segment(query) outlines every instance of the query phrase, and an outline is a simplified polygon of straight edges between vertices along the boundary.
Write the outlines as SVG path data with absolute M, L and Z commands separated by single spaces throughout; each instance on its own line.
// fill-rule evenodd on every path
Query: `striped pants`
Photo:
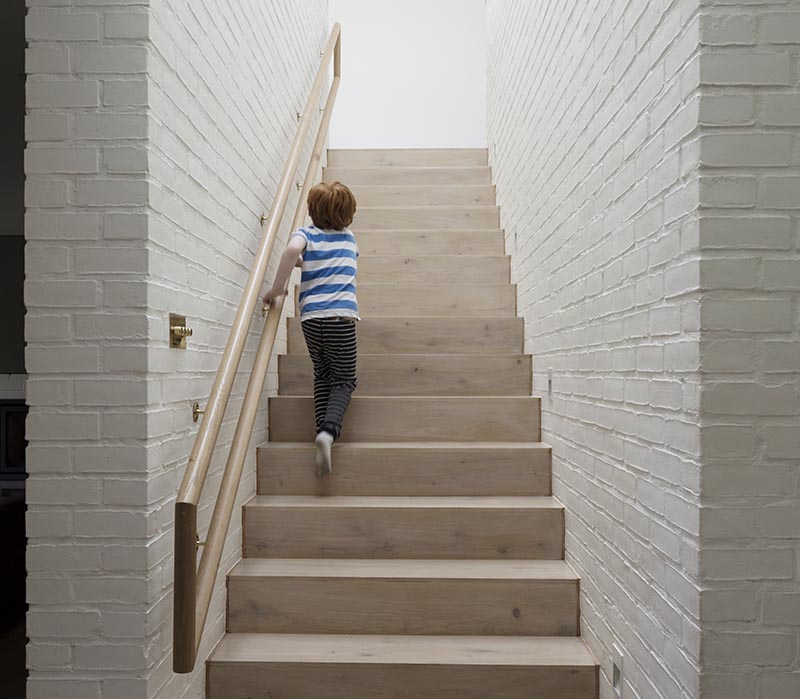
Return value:
M 355 319 L 333 317 L 311 319 L 302 321 L 302 329 L 313 365 L 314 375 L 314 395 L 316 432 L 327 431 L 336 439 L 340 435 L 343 419 L 350 402 L 351 395 L 357 384 L 356 369 L 357 356 L 356 325 Z

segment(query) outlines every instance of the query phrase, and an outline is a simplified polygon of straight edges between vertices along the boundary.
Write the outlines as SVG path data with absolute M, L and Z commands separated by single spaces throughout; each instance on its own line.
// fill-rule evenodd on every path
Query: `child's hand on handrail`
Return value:
M 283 289 L 277 289 L 277 291 L 274 287 L 267 291 L 262 298 L 263 302 L 262 312 L 262 316 L 266 315 L 266 312 L 269 308 L 273 299 L 277 298 L 279 296 L 285 296 L 288 292 L 288 287 Z

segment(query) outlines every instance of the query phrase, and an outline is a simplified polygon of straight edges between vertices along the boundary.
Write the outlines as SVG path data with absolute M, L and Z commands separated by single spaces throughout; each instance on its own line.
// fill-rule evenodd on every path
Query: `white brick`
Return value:
M 756 43 L 756 19 L 753 15 L 735 14 L 726 14 L 722 15 L 701 15 L 701 43 L 711 45 L 735 45 L 740 44 L 747 45 Z
M 103 156 L 106 170 L 111 173 L 146 173 L 148 166 L 148 157 L 146 148 L 126 147 L 118 147 L 114 148 L 105 148 Z
M 753 121 L 755 112 L 754 98 L 752 94 L 743 94 L 707 95 L 701 95 L 699 110 L 700 123 L 705 125 L 722 126 L 748 124 Z
M 38 644 L 27 646 L 27 661 L 28 667 L 38 670 L 47 669 L 59 668 L 68 666 L 71 660 L 71 647 L 67 644 Z
M 752 289 L 758 287 L 760 261 L 756 259 L 722 258 L 716 259 L 702 260 L 700 267 L 700 284 L 702 288 L 711 290 L 728 289 Z
M 780 665 L 789 665 L 793 660 L 795 653 L 794 638 L 788 634 L 748 633 L 740 631 L 736 633 L 726 633 L 720 632 L 708 637 L 705 647 L 707 662 L 712 664 L 722 661 L 730 664 L 775 666 Z
M 762 677 L 759 686 L 759 690 L 764 697 L 789 697 L 798 695 L 800 692 L 800 673 L 795 671 L 779 672 L 781 671 L 775 671 Z
M 26 116 L 26 126 L 25 134 L 26 140 L 30 142 L 43 141 L 62 141 L 67 139 L 69 131 L 69 122 L 66 114 L 35 111 Z
M 26 276 L 30 279 L 43 275 L 65 273 L 70 271 L 70 248 L 57 246 L 43 245 L 32 241 L 25 245 L 25 266 Z
M 772 126 L 800 126 L 800 94 L 794 93 L 787 94 L 768 94 L 764 96 L 764 108 L 765 112 L 764 121 L 765 125 Z
M 702 353 L 702 365 L 705 372 L 724 373 L 733 373 L 750 372 L 754 370 L 756 359 L 756 349 L 754 341 L 750 339 L 745 338 L 741 339 L 709 341 L 703 344 Z
M 764 428 L 764 433 L 766 440 L 766 453 L 768 457 L 780 459 L 796 459 L 800 449 L 800 424 L 788 424 L 780 425 L 768 426 Z
M 144 80 L 128 79 L 126 80 L 105 80 L 103 83 L 103 103 L 107 106 L 122 106 L 126 107 L 145 106 L 148 104 L 148 83 Z
M 763 356 L 763 368 L 766 373 L 781 373 L 783 372 L 794 373 L 800 372 L 800 353 L 797 352 L 797 346 L 795 341 L 789 339 L 783 340 L 768 341 L 763 344 L 764 351 Z
M 791 301 L 787 299 L 774 299 L 756 300 L 745 298 L 735 300 L 717 299 L 710 299 L 704 303 L 702 311 L 703 327 L 709 330 L 719 330 L 753 332 L 785 332 L 791 330 L 793 322 Z
M 778 44 L 800 44 L 800 14 L 796 10 L 792 12 L 779 12 L 766 14 L 763 19 L 761 27 L 763 40 L 767 43 Z
M 75 240 L 93 240 L 98 238 L 99 234 L 101 218 L 96 214 L 80 213 L 68 213 L 64 212 L 52 213 L 33 212 L 29 211 L 26 215 L 26 231 L 28 239 L 36 239 L 41 240 L 52 239 L 63 241 L 68 239 Z
M 56 108 L 65 107 L 92 107 L 99 106 L 99 83 L 95 80 L 74 80 L 54 81 L 29 79 L 27 83 L 27 98 L 26 102 L 29 107 Z
M 701 55 L 700 66 L 700 76 L 703 83 L 709 85 L 789 85 L 791 81 L 791 56 L 786 52 L 773 52 L 748 50 L 744 51 L 708 53 Z
M 76 138 L 90 140 L 102 140 L 133 139 L 146 138 L 148 134 L 148 123 L 147 116 L 143 114 L 78 114 L 75 119 L 76 127 Z
M 794 557 L 792 549 L 783 548 L 746 550 L 734 548 L 722 549 L 714 549 L 710 548 L 703 554 L 703 565 L 706 578 L 710 580 L 726 581 L 741 580 L 779 580 L 792 578 L 794 569 Z
M 728 208 L 745 208 L 754 206 L 756 202 L 756 192 L 757 182 L 755 177 L 747 176 L 707 176 L 700 179 L 700 204 L 705 207 Z
M 28 176 L 25 182 L 25 206 L 32 208 L 36 207 L 47 208 L 58 208 L 68 205 L 70 197 L 70 187 L 68 181 L 52 178 L 45 178 L 34 176 Z
M 47 675 L 43 674 L 42 678 L 29 678 L 27 685 L 27 699 L 101 699 L 101 684 L 99 680 L 90 680 L 74 678 L 63 679 L 65 678 L 46 679 Z M 43 0 L 47 2 L 60 2 L 63 0 Z
M 123 213 L 112 213 L 105 216 L 104 225 L 104 237 L 108 239 L 127 240 L 136 240 L 145 239 L 148 234 L 148 227 L 149 221 L 147 216 L 143 214 L 133 213 L 129 214 Z
M 142 275 L 148 272 L 148 254 L 146 250 L 135 248 L 90 248 L 80 247 L 75 250 L 75 272 L 79 275 L 91 274 L 96 275 L 116 275 L 123 274 Z
M 59 479 L 49 478 L 45 480 L 38 478 L 28 478 L 26 485 L 26 495 L 29 502 L 36 505 L 49 504 L 67 505 L 72 504 L 97 504 L 100 500 L 100 481 L 96 479 L 77 478 Z
M 27 148 L 25 155 L 25 173 L 96 173 L 99 169 L 99 151 L 94 148 Z
M 58 612 L 52 611 L 45 613 L 29 610 L 27 618 L 27 630 L 33 635 L 54 638 L 78 638 L 89 635 L 94 635 L 99 631 L 100 621 L 100 615 L 97 611 L 69 612 Z
M 62 413 L 31 411 L 28 416 L 26 425 L 28 442 L 34 442 L 45 437 L 50 440 L 66 441 L 79 440 L 90 440 L 99 438 L 99 414 L 90 412 L 78 412 L 74 410 L 67 414 Z
M 703 248 L 712 249 L 745 249 L 749 250 L 768 249 L 787 249 L 791 247 L 793 234 L 791 220 L 787 217 L 768 217 L 734 216 L 717 218 L 709 216 L 703 219 L 700 235 Z
M 25 285 L 25 301 L 27 307 L 71 308 L 76 307 L 93 307 L 97 305 L 99 299 L 97 282 L 89 281 L 50 281 L 46 282 L 28 281 Z
M 75 70 L 80 73 L 90 73 L 103 74 L 107 73 L 124 74 L 144 73 L 146 69 L 147 51 L 144 47 L 122 46 L 104 46 L 106 47 L 80 45 L 74 49 Z
M 25 58 L 25 67 L 28 74 L 38 73 L 55 74 L 69 74 L 71 70 L 70 54 L 68 46 L 37 46 L 35 47 L 26 49 Z
M 100 207 L 123 206 L 142 206 L 147 204 L 149 188 L 147 182 L 143 180 L 107 179 L 97 179 L 95 180 L 78 180 L 76 187 L 76 201 L 80 206 Z
M 128 539 L 145 538 L 151 534 L 154 523 L 147 513 L 130 511 L 101 510 L 85 511 L 77 510 L 74 514 L 74 530 L 77 537 L 100 538 L 124 538 Z
M 764 207 L 778 209 L 795 209 L 800 210 L 800 175 L 795 175 L 791 176 L 784 176 L 764 177 L 760 197 L 760 202 Z
M 36 544 L 28 547 L 26 559 L 29 572 L 44 571 L 51 574 L 54 569 L 61 571 L 90 571 L 95 570 L 99 567 L 100 555 L 98 546 L 76 544 L 72 542 L 58 541 L 57 543 L 48 545 Z M 79 618 L 84 619 L 92 615 L 76 614 Z M 65 628 L 63 635 L 70 636 L 74 635 Z
M 142 12 L 138 13 L 128 12 L 109 12 L 105 14 L 105 36 L 109 38 L 128 39 L 146 39 L 149 35 L 149 15 Z
M 708 134 L 702 139 L 701 152 L 701 165 L 713 167 L 772 166 L 783 166 L 791 164 L 794 140 L 791 134 Z
M 71 514 L 69 510 L 57 510 L 49 508 L 45 511 L 39 511 L 32 505 L 26 510 L 26 535 L 30 538 L 40 538 L 63 537 L 69 536 L 71 532 Z M 59 597 L 66 597 L 66 601 L 72 598 L 69 586 L 66 581 L 58 581 L 64 585 L 65 593 L 59 594 L 53 590 L 53 599 L 57 602 Z M 33 601 L 47 601 L 46 599 Z M 30 598 L 30 586 L 29 588 L 29 602 Z
M 26 34 L 29 41 L 41 40 L 46 41 L 90 41 L 99 39 L 99 17 L 97 13 L 71 13 L 35 12 L 29 14 L 26 21 Z

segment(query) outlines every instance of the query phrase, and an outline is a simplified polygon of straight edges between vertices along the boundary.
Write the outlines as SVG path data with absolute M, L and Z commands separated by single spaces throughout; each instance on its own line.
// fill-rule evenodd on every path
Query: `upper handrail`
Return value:
M 294 177 L 329 65 L 333 59 L 333 76 L 292 224 L 292 230 L 301 226 L 306 216 L 306 199 L 320 163 L 341 76 L 341 27 L 337 22 L 332 29 L 288 155 L 268 218 L 262 227 L 263 233 L 216 376 L 204 417 L 197 435 L 175 504 L 174 642 L 173 671 L 180 673 L 191 672 L 194 668 L 216 578 L 266 375 L 281 317 L 285 297 L 278 297 L 270 304 L 216 501 L 199 566 L 197 566 L 197 549 L 200 544 L 197 529 L 197 508 L 261 289 L 286 206 Z

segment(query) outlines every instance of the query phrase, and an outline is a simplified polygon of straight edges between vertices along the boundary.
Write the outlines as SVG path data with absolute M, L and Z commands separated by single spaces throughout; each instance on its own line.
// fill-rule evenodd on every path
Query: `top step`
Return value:
M 391 167 L 478 167 L 488 165 L 488 149 L 328 149 L 328 166 L 340 168 Z

